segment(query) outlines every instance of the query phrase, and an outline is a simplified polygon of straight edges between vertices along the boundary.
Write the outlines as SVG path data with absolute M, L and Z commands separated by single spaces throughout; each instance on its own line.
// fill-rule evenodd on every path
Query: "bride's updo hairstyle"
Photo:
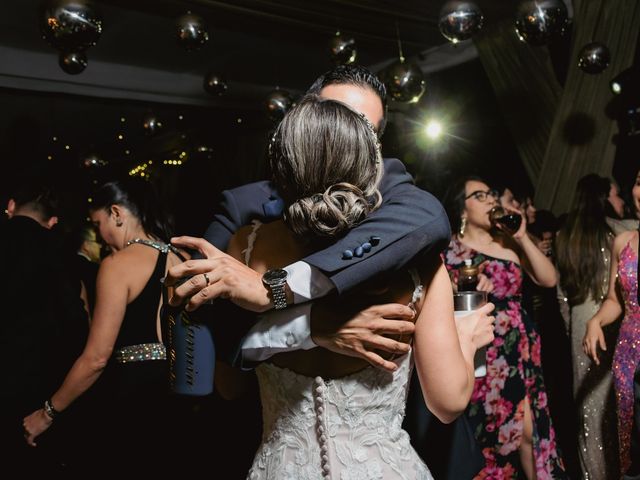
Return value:
M 285 202 L 284 221 L 298 235 L 306 236 L 333 237 L 344 233 L 358 223 L 379 206 L 382 200 L 378 187 L 383 171 L 379 142 L 373 128 L 365 117 L 341 102 L 308 95 L 287 113 L 273 136 L 269 152 L 269 160 L 275 186 Z

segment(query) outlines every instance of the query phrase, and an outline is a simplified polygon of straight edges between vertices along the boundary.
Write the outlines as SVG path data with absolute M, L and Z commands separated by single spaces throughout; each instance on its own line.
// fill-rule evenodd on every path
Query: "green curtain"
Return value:
M 605 108 L 612 98 L 609 83 L 614 76 L 632 64 L 640 26 L 640 2 L 636 0 L 574 0 L 574 21 L 570 68 L 553 124 L 542 167 L 536 186 L 536 205 L 559 213 L 568 211 L 572 206 L 576 183 L 584 175 L 592 172 L 607 176 L 611 175 L 616 148 L 612 140 L 617 130 L 616 121 L 605 116 Z M 578 68 L 577 62 L 581 48 L 592 41 L 603 42 L 611 51 L 611 64 L 602 74 L 588 75 Z
M 533 185 L 536 185 L 542 166 L 552 124 L 561 93 L 561 87 L 556 80 L 547 49 L 532 47 L 517 38 L 513 19 L 507 19 L 496 23 L 486 25 L 474 41 L 478 50 L 480 59 L 494 89 L 499 105 L 518 150 L 522 161 Z
M 531 47 L 518 40 L 515 34 L 513 20 L 506 20 L 494 25 L 488 25 L 475 40 L 481 60 L 494 89 L 531 182 L 536 188 L 535 202 L 538 207 L 552 210 L 557 214 L 568 211 L 572 205 L 576 183 L 584 175 L 592 172 L 610 176 L 616 149 L 612 139 L 617 130 L 616 121 L 605 116 L 605 108 L 612 98 L 609 86 L 610 79 L 632 64 L 640 26 L 640 0 L 573 0 L 574 15 L 570 63 L 564 89 L 558 85 L 545 47 Z M 584 73 L 577 65 L 579 53 L 583 46 L 593 41 L 604 43 L 611 52 L 611 63 L 603 73 L 594 75 Z

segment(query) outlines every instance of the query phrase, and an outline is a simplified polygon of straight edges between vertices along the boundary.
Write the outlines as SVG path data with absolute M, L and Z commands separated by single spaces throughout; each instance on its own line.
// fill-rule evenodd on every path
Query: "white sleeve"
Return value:
M 287 282 L 294 295 L 294 305 L 282 310 L 272 310 L 260 316 L 258 321 L 245 337 L 241 347 L 243 360 L 256 361 L 262 361 L 277 353 L 302 349 L 306 350 L 316 347 L 311 338 L 310 324 L 311 306 L 310 300 L 324 296 L 333 289 L 333 285 L 329 279 L 316 268 L 304 262 L 300 261 L 286 267 L 288 274 Z
M 331 291 L 334 287 L 333 283 L 318 269 L 302 261 L 298 261 L 284 268 L 288 272 L 287 283 L 293 293 L 295 304 L 302 303 L 324 296 Z
M 306 303 L 279 310 L 273 310 L 259 317 L 258 321 L 245 337 L 241 347 L 243 360 L 256 361 L 262 361 L 278 353 L 300 349 L 307 350 L 315 347 L 310 334 L 310 323 L 311 303 Z

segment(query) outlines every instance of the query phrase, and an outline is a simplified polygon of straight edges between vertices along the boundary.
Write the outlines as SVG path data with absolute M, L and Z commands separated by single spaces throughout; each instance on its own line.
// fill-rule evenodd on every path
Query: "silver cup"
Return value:
M 477 309 L 483 306 L 487 303 L 487 292 L 479 291 L 465 291 L 465 292 L 454 293 L 454 313 L 455 317 L 462 317 L 468 315 Z M 486 375 L 486 347 L 482 347 L 476 351 L 474 358 L 475 377 L 481 377 Z

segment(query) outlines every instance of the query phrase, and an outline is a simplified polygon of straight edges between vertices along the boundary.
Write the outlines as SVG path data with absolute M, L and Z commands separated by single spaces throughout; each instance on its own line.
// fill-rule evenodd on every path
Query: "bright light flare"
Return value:
M 441 123 L 435 120 L 430 120 L 425 127 L 425 132 L 428 137 L 432 139 L 436 139 L 440 137 L 442 133 L 442 127 Z

